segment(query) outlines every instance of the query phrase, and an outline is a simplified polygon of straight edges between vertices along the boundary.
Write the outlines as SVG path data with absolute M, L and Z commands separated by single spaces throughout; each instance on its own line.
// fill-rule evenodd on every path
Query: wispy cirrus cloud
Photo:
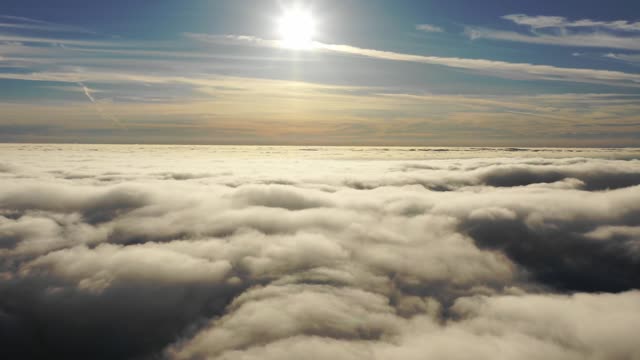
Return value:
M 550 28 L 574 28 L 595 27 L 612 30 L 623 31 L 636 31 L 640 32 L 640 22 L 631 22 L 623 20 L 613 21 L 600 21 L 588 19 L 584 19 L 572 21 L 564 17 L 556 16 L 529 16 L 525 14 L 512 14 L 508 15 L 502 16 L 503 19 L 511 21 L 519 25 L 525 25 L 535 29 Z
M 67 25 L 25 17 L 6 15 L 0 15 L 0 28 L 10 28 L 18 30 L 26 30 L 46 32 L 73 33 L 96 34 L 96 32 L 80 27 Z
M 113 63 L 118 62 L 118 66 L 140 60 L 122 57 L 129 54 L 140 56 L 154 55 L 154 59 L 144 59 L 149 62 L 157 62 L 155 55 L 196 58 L 203 60 L 213 55 L 204 53 L 198 44 L 206 43 L 218 45 L 239 44 L 246 46 L 273 48 L 282 47 L 278 40 L 261 38 L 257 36 L 184 33 L 185 38 L 196 41 L 194 47 L 185 51 L 169 51 L 175 44 L 96 38 L 69 38 L 53 35 L 41 36 L 19 34 L 0 34 L 0 40 L 7 42 L 19 42 L 22 46 L 11 46 L 2 56 L 7 58 L 3 61 L 40 62 L 38 68 L 32 72 L 21 71 L 17 73 L 8 72 L 0 73 L 0 78 L 26 80 L 65 81 L 73 83 L 95 80 L 84 77 L 76 71 L 70 70 L 79 66 L 62 69 L 53 67 L 46 67 L 47 60 L 55 64 L 57 58 L 74 56 L 72 51 L 67 52 L 67 48 L 75 46 L 77 51 L 96 52 L 102 54 L 113 53 L 114 57 L 107 61 Z M 572 68 L 526 63 L 517 63 L 497 60 L 421 55 L 363 48 L 349 45 L 320 43 L 315 44 L 316 50 L 386 60 L 428 64 L 472 71 L 483 75 L 518 80 L 545 80 L 601 84 L 636 87 L 640 86 L 640 75 L 626 72 L 595 69 Z M 511 39 L 514 41 L 567 42 L 552 35 L 526 35 L 515 33 L 486 30 L 474 30 L 469 35 L 474 38 L 490 38 Z M 640 43 L 630 38 L 614 38 L 604 33 L 599 41 L 603 46 L 640 49 Z M 119 79 L 129 80 L 136 78 L 146 81 L 155 82 L 156 75 L 150 76 L 144 70 L 131 75 L 125 70 L 115 70 L 109 76 L 112 82 Z M 537 27 L 550 26 L 567 20 L 530 18 L 519 15 L 511 20 Z M 50 25 L 50 23 L 29 19 L 4 16 L 3 19 L 30 25 Z M 430 24 L 421 24 L 417 28 L 426 31 L 437 31 L 442 29 Z M 580 41 L 591 46 L 596 46 L 592 36 L 584 36 Z M 198 82 L 183 74 L 171 78 L 188 78 L 187 83 Z M 45 48 L 32 44 L 48 44 L 59 45 L 49 48 Z M 104 73 L 104 71 L 91 71 L 90 66 L 82 66 L 89 69 L 86 73 Z M 614 22 L 620 26 L 632 27 L 633 24 Z M 579 34 L 570 39 L 575 42 Z M 29 55 L 37 52 L 38 58 Z M 107 60 L 99 58 L 102 64 Z M 170 63 L 164 67 L 173 67 Z M 51 55 L 49 60 L 47 54 Z
M 640 54 L 628 54 L 612 53 L 608 53 L 602 56 L 605 56 L 603 57 L 624 61 L 630 63 L 636 63 L 640 64 Z
M 422 31 L 427 32 L 431 32 L 435 33 L 444 32 L 444 29 L 438 26 L 433 25 L 429 24 L 418 24 L 417 26 L 416 24 L 416 29 Z
M 465 29 L 465 34 L 472 39 L 486 39 L 558 46 L 602 48 L 636 50 L 640 50 L 640 37 L 634 33 L 640 32 L 640 22 L 630 22 L 622 20 L 609 22 L 586 19 L 572 21 L 560 16 L 530 16 L 522 14 L 512 14 L 501 17 L 518 25 L 529 27 L 529 33 L 470 26 Z
M 516 63 L 496 60 L 446 57 L 412 54 L 364 48 L 348 45 L 315 42 L 316 50 L 384 60 L 429 64 L 473 71 L 484 75 L 519 80 L 544 80 L 604 84 L 616 86 L 640 87 L 640 74 L 598 69 L 571 68 L 525 63 Z M 234 44 L 245 46 L 276 48 L 282 47 L 279 41 L 244 35 L 227 35 L 187 33 L 183 35 L 189 39 L 216 45 L 225 45 Z M 81 73 L 72 71 L 53 71 L 49 70 L 30 73 L 0 73 L 0 78 L 26 80 L 57 81 L 69 82 L 88 81 L 94 80 Z M 106 52 L 129 50 L 138 44 L 125 42 L 105 41 L 61 40 L 56 39 L 15 36 L 11 37 L 2 37 L 6 40 L 29 41 L 55 44 L 58 40 L 65 44 L 90 47 L 95 46 Z M 104 74 L 103 70 L 93 75 L 100 75 L 100 79 L 108 82 L 121 81 L 158 82 L 165 82 L 166 76 L 149 75 L 144 72 L 132 73 L 118 71 L 112 74 Z M 198 83 L 199 79 L 193 79 L 186 76 L 170 76 L 172 82 Z M 182 55 L 188 56 L 188 52 Z
M 417 55 L 361 48 L 345 45 L 318 44 L 321 49 L 388 60 L 412 62 L 440 65 L 455 68 L 478 71 L 486 75 L 502 77 L 513 79 L 536 80 L 570 81 L 592 83 L 606 83 L 627 86 L 640 86 L 640 75 L 607 70 L 572 68 L 566 68 L 547 65 L 539 65 L 527 63 L 515 63 L 492 60 L 444 57 Z
M 619 36 L 614 34 L 604 33 L 542 33 L 524 34 L 512 31 L 508 31 L 477 27 L 467 27 L 464 32 L 471 40 L 481 39 L 485 39 L 536 44 L 575 47 L 586 47 L 615 49 L 640 50 L 640 37 Z
M 106 84 L 96 81 L 89 92 L 95 97 L 95 89 L 100 89 L 99 105 L 104 112 L 117 116 L 128 130 L 107 118 L 96 115 L 96 105 L 83 99 L 78 86 L 68 86 L 77 92 L 73 101 L 58 105 L 0 103 L 3 113 L 0 125 L 1 139 L 35 140 L 32 134 L 11 135 L 16 123 L 36 129 L 48 128 L 73 129 L 91 134 L 101 131 L 118 131 L 112 135 L 102 135 L 102 141 L 119 142 L 143 142 L 152 135 L 155 142 L 168 143 L 257 143 L 267 137 L 270 144 L 347 144 L 372 145 L 453 144 L 468 145 L 471 137 L 476 137 L 474 145 L 483 146 L 499 144 L 506 146 L 544 145 L 601 146 L 621 145 L 634 146 L 638 143 L 637 127 L 640 104 L 637 96 L 621 94 L 575 94 L 524 96 L 491 96 L 383 93 L 365 93 L 361 90 L 270 80 L 259 80 L 248 78 L 209 79 L 189 86 L 172 83 L 148 83 L 159 94 L 170 94 L 175 88 L 192 90 L 176 99 L 158 102 L 110 100 L 114 97 L 149 96 L 150 94 L 138 94 L 143 86 L 120 84 L 115 92 Z M 41 141 L 72 142 L 77 136 L 72 132 L 53 129 Z M 557 137 L 557 133 L 573 134 L 574 139 L 569 140 Z M 478 132 L 487 133 L 488 128 L 491 133 L 490 140 L 478 136 Z M 589 139 L 592 132 L 609 135 Z
M 548 80 L 608 84 L 622 86 L 640 86 L 640 74 L 635 74 L 616 71 L 594 69 L 572 68 L 567 68 L 548 65 L 539 65 L 527 63 L 516 63 L 493 60 L 430 56 L 362 48 L 349 45 L 331 44 L 316 42 L 314 47 L 318 50 L 347 54 L 385 60 L 430 64 L 475 71 L 484 75 L 523 80 Z M 215 43 L 227 43 L 234 42 L 239 44 L 263 46 L 280 46 L 278 41 L 261 39 L 253 36 L 193 34 L 187 34 L 189 38 Z
M 1 103 L 0 132 L 6 141 L 68 141 L 81 133 L 99 141 L 134 141 L 220 143 L 289 143 L 293 141 L 326 144 L 420 144 L 427 141 L 443 144 L 467 144 L 481 132 L 491 137 L 491 141 L 477 140 L 479 145 L 495 144 L 514 145 L 514 139 L 527 139 L 528 144 L 568 144 L 564 139 L 552 138 L 548 128 L 572 135 L 571 144 L 588 145 L 637 145 L 638 99 L 623 95 L 640 87 L 640 75 L 633 72 L 586 69 L 473 58 L 434 56 L 372 49 L 342 44 L 315 43 L 315 51 L 297 52 L 282 47 L 279 40 L 255 36 L 185 33 L 180 40 L 138 40 L 37 32 L 14 28 L 0 34 L 0 79 L 22 80 L 21 86 L 33 87 L 33 99 L 7 99 Z M 585 84 L 602 84 L 618 87 L 611 99 L 577 94 L 573 100 L 532 97 L 515 98 L 489 88 L 487 93 L 479 94 L 461 84 L 461 96 L 447 96 L 459 92 L 438 88 L 438 84 L 407 85 L 396 82 L 395 69 L 420 73 L 451 72 L 486 76 L 485 82 L 492 83 L 491 77 L 510 80 L 494 82 L 526 87 L 524 80 L 562 82 L 567 92 L 581 92 Z M 341 75 L 362 64 L 375 70 L 347 86 Z M 613 90 L 600 86 L 590 86 L 588 92 L 603 93 Z M 595 132 L 611 137 L 584 138 Z M 127 134 L 121 131 L 120 120 L 127 126 Z M 338 61 L 349 68 L 334 67 Z M 313 66 L 321 62 L 323 70 Z
M 265 47 L 282 47 L 281 41 L 275 40 L 269 40 L 250 35 L 238 35 L 228 34 L 222 35 L 214 34 L 192 33 L 184 33 L 183 35 L 185 38 L 205 43 L 220 45 L 221 44 L 237 44 L 242 43 L 247 45 L 251 45 Z

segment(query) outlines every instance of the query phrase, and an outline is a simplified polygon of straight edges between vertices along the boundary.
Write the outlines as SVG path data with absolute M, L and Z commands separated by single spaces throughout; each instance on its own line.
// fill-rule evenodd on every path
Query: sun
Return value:
M 278 28 L 281 39 L 280 43 L 283 47 L 291 49 L 307 50 L 313 48 L 314 43 L 313 38 L 315 34 L 315 21 L 310 11 L 302 9 L 292 9 L 285 12 L 279 20 L 278 23 Z

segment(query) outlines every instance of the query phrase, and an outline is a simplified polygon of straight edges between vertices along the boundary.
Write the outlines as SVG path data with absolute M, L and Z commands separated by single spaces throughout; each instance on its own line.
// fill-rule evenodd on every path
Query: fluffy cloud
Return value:
M 640 357 L 632 329 L 639 327 L 640 217 L 640 165 L 637 150 L 519 149 L 336 149 L 97 146 L 4 146 L 0 163 L 0 342 L 7 357 L 230 359 L 274 359 L 467 358 L 469 353 L 480 359 L 508 358 L 599 359 Z

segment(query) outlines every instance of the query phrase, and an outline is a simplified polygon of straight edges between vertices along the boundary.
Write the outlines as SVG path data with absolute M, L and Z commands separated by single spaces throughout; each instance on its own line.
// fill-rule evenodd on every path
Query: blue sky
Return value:
M 631 0 L 602 2 L 590 1 L 383 1 L 379 0 L 319 1 L 217 0 L 169 1 L 116 0 L 111 2 L 4 0 L 0 7 L 0 142 L 46 142 L 371 145 L 608 146 L 640 146 L 640 3 Z M 278 29 L 278 20 L 293 7 L 313 14 L 316 25 L 312 49 L 287 48 Z

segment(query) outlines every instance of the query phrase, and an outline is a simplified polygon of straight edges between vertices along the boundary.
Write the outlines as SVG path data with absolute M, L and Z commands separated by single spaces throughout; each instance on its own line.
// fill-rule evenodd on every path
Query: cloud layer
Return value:
M 47 146 L 4 146 L 0 162 L 0 350 L 10 358 L 54 358 L 283 359 L 382 359 L 473 358 L 632 359 L 640 357 L 634 331 L 640 324 L 640 164 L 634 151 L 509 149 L 413 149 L 230 147 Z

